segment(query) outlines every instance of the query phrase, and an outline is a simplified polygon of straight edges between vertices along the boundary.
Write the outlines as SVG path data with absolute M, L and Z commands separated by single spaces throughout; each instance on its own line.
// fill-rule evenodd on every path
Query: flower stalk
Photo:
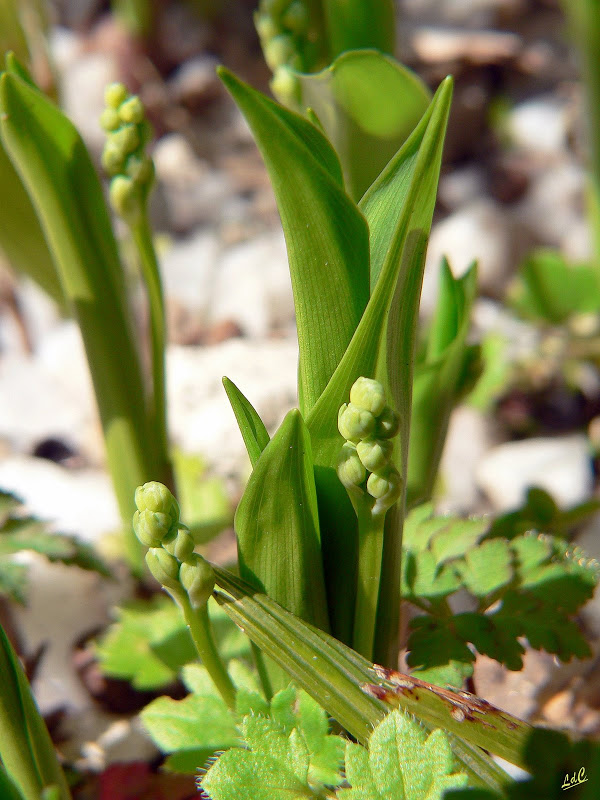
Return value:
M 137 508 L 133 520 L 133 527 L 140 542 L 149 548 L 146 554 L 146 563 L 151 573 L 181 608 L 193 642 L 203 664 L 224 701 L 232 710 L 235 706 L 235 688 L 216 646 L 208 613 L 207 604 L 215 585 L 215 574 L 212 566 L 201 556 L 194 552 L 194 541 L 186 526 L 181 523 L 178 503 L 166 486 L 157 482 L 148 482 L 136 490 L 135 499 Z
M 337 467 L 338 476 L 346 489 L 358 519 L 359 546 L 358 573 L 354 617 L 353 648 L 372 661 L 377 632 L 377 618 L 384 539 L 385 515 L 402 494 L 402 479 L 393 462 L 393 438 L 399 431 L 399 417 L 387 403 L 383 386 L 376 380 L 360 377 L 352 386 L 349 404 L 343 404 L 338 414 L 338 429 L 346 441 L 341 449 Z

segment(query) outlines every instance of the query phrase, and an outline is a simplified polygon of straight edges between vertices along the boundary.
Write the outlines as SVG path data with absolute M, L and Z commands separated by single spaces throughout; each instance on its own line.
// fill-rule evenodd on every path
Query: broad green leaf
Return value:
M 0 186 L 3 199 L 0 217 L 0 248 L 11 266 L 17 271 L 30 277 L 60 306 L 64 307 L 64 294 L 40 224 L 29 197 L 18 174 L 7 155 L 0 136 Z
M 377 47 L 372 43 L 362 45 L 360 49 L 348 48 L 333 63 L 321 72 L 313 74 L 297 73 L 301 88 L 301 102 L 303 107 L 310 107 L 317 116 L 341 161 L 348 193 L 358 201 L 412 132 L 426 110 L 431 98 L 429 90 L 417 75 L 387 55 L 366 48 Z M 360 2 L 360 6 L 368 15 L 372 10 L 371 5 Z
M 520 315 L 552 324 L 561 324 L 574 314 L 597 312 L 600 308 L 600 290 L 596 270 L 586 265 L 569 265 L 558 251 L 540 249 L 531 253 L 522 264 L 517 277 L 509 290 L 508 299 L 510 303 Z
M 253 471 L 235 516 L 235 527 L 238 541 L 239 569 L 242 577 L 298 616 L 324 629 L 328 629 L 327 609 L 321 557 L 318 512 L 309 434 L 299 411 L 291 410 L 279 429 L 264 450 Z
M 497 539 L 493 539 L 482 543 L 468 551 L 465 556 L 465 567 L 458 567 L 467 589 L 477 597 L 484 597 L 496 591 L 510 582 L 513 576 L 513 556 L 507 542 Z
M 169 754 L 166 766 L 172 771 L 194 774 L 217 751 L 236 746 L 239 742 L 236 718 L 218 693 L 205 669 L 192 664 L 186 676 L 186 683 L 193 692 L 181 700 L 174 700 L 168 697 L 157 698 L 144 708 L 140 715 L 143 723 L 155 744 L 164 753 Z
M 402 419 L 400 446 L 397 450 L 402 473 L 405 474 L 411 406 L 412 361 L 425 246 L 431 222 L 438 178 L 442 146 L 453 83 L 448 79 L 440 87 L 428 110 L 412 135 L 373 185 L 360 205 L 369 222 L 372 269 L 378 273 L 368 305 L 352 340 L 327 387 L 306 419 L 312 437 L 321 522 L 326 579 L 329 594 L 341 608 L 353 608 L 353 578 L 356 567 L 356 527 L 350 503 L 335 473 L 335 466 L 342 441 L 337 428 L 337 411 L 348 396 L 353 382 L 362 375 L 382 378 Z M 386 533 L 382 586 L 389 592 L 389 596 L 380 596 L 380 605 L 387 610 L 390 630 L 397 630 L 397 587 L 400 581 L 398 552 L 400 545 L 396 527 L 391 536 Z M 376 375 L 378 358 L 383 341 L 386 345 L 390 375 Z M 342 640 L 349 640 L 348 619 L 332 620 L 333 630 Z
M 441 800 L 445 789 L 467 785 L 466 773 L 456 772 L 450 744 L 444 732 L 438 729 L 428 734 L 424 728 L 407 714 L 394 710 L 373 730 L 367 750 L 359 745 L 348 743 L 346 749 L 346 777 L 352 788 L 338 791 L 339 800 Z
M 6 800 L 26 800 L 25 796 L 20 791 L 10 776 L 0 763 L 0 796 Z
M 266 428 L 260 417 L 252 405 L 232 381 L 224 376 L 223 384 L 238 423 L 252 466 L 255 466 L 262 452 L 268 444 L 270 438 Z
M 266 164 L 278 204 L 286 241 L 295 302 L 300 353 L 299 366 L 299 395 L 302 412 L 309 412 L 325 388 L 348 346 L 368 301 L 368 232 L 365 220 L 340 186 L 336 174 L 337 159 L 330 145 L 317 128 L 300 116 L 278 105 L 222 69 L 219 74 L 251 127 Z
M 395 8 L 393 0 L 372 0 L 368 3 L 358 0 L 324 0 L 323 6 L 329 44 L 330 55 L 332 59 L 345 51 L 353 51 L 371 48 L 392 54 L 395 48 Z
M 2 678 L 0 685 L 0 760 L 25 800 L 38 800 L 44 787 L 57 786 L 57 800 L 70 800 L 70 795 L 64 775 L 58 761 L 50 736 L 36 705 L 22 667 L 4 629 L 0 625 L 0 674 Z
M 425 358 L 415 366 L 412 402 L 407 493 L 409 506 L 428 500 L 433 490 L 445 440 L 451 413 L 465 391 L 465 387 L 471 380 L 469 369 L 474 348 L 465 345 L 470 323 L 470 314 L 476 291 L 476 269 L 474 264 L 462 278 L 455 279 L 445 258 L 440 270 L 440 288 L 437 309 L 428 335 Z
M 70 121 L 45 97 L 14 74 L 4 73 L 0 79 L 0 127 L 3 143 L 28 192 L 39 219 L 59 274 L 63 289 L 80 327 L 95 388 L 106 444 L 109 464 L 122 515 L 127 524 L 129 556 L 137 568 L 141 563 L 141 550 L 129 524 L 134 510 L 134 488 L 152 478 L 160 478 L 163 458 L 157 451 L 158 443 L 147 427 L 146 402 L 139 358 L 131 329 L 120 262 L 100 184 L 82 139 Z
M 520 763 L 520 736 L 513 732 L 529 726 L 502 714 L 511 733 L 504 732 L 504 722 L 499 737 L 497 728 L 470 723 L 468 728 L 449 714 L 448 704 L 440 701 L 432 687 L 414 699 L 411 693 L 394 692 L 392 685 L 382 684 L 381 672 L 358 654 L 329 635 L 310 626 L 283 609 L 269 597 L 256 591 L 226 570 L 215 567 L 218 589 L 214 595 L 227 613 L 267 655 L 287 671 L 291 678 L 318 702 L 350 733 L 361 743 L 366 743 L 372 729 L 384 716 L 386 710 L 379 697 L 391 700 L 413 714 L 429 729 L 440 727 L 452 732 L 449 739 L 455 756 L 476 783 L 499 789 L 507 776 L 478 747 L 485 748 L 516 764 Z M 494 721 L 497 709 L 489 712 Z

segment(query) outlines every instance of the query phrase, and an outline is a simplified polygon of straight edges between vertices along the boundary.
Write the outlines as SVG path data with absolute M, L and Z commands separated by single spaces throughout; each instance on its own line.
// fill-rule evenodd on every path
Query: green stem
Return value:
M 209 618 L 207 604 L 197 610 L 193 609 L 186 594 L 181 596 L 177 598 L 180 604 L 194 644 L 203 664 L 223 699 L 230 709 L 235 709 L 235 701 L 236 691 L 224 663 L 221 658 L 214 641 Z
M 372 660 L 375 640 L 377 611 L 380 585 L 384 535 L 385 514 L 373 514 L 370 504 L 363 500 L 357 508 L 359 535 L 359 554 L 358 577 L 355 606 L 353 641 L 353 648 L 367 659 Z
M 152 373 L 151 417 L 154 422 L 153 430 L 157 439 L 159 468 L 159 475 L 155 477 L 174 491 L 174 479 L 168 453 L 165 358 L 166 344 L 166 330 L 164 301 L 159 267 L 152 239 L 152 234 L 147 215 L 144 211 L 137 223 L 132 226 L 132 235 L 140 257 L 143 277 L 146 287 L 148 297 L 150 321 Z

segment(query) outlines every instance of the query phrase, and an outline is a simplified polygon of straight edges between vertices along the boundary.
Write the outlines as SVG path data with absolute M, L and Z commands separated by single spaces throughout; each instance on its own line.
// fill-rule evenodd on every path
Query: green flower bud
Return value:
M 397 501 L 401 494 L 402 488 L 402 480 L 398 472 L 395 468 L 392 467 L 381 473 L 372 473 L 369 477 L 367 483 L 367 491 L 376 501 L 373 507 L 373 515 L 384 513 Z
M 187 528 L 182 527 L 172 532 L 162 543 L 163 548 L 168 552 L 173 555 L 181 562 L 185 562 L 189 560 L 194 552 L 195 543 Z
M 171 521 L 171 525 L 176 525 L 179 521 L 180 515 L 180 511 L 178 503 L 176 499 L 169 489 L 163 484 L 157 481 L 150 481 L 137 488 L 135 492 L 135 504 L 140 511 L 147 510 L 168 515 Z
M 124 165 L 125 155 L 121 149 L 109 139 L 106 144 L 103 150 L 101 159 L 103 167 L 107 174 L 111 176 L 118 175 L 122 170 Z
M 261 42 L 265 44 L 280 33 L 281 29 L 275 22 L 271 16 L 259 13 L 255 15 L 255 26 Z
M 153 512 L 148 509 L 141 511 L 135 511 L 133 519 L 133 525 L 135 533 L 140 542 L 146 546 L 153 548 L 160 547 L 163 541 L 169 534 L 172 528 L 172 523 L 170 517 L 166 514 L 158 512 Z
M 181 583 L 187 591 L 192 607 L 196 609 L 200 608 L 206 604 L 212 593 L 215 585 L 215 574 L 211 565 L 200 555 L 194 554 L 189 562 L 183 563 L 180 568 L 179 575 Z
M 358 456 L 365 468 L 371 472 L 381 472 L 387 465 L 390 459 L 393 448 L 393 443 L 389 440 L 369 439 L 358 443 L 356 447 Z
M 357 487 L 361 485 L 365 480 L 366 476 L 366 470 L 358 456 L 356 447 L 351 442 L 346 442 L 342 447 L 338 458 L 337 471 L 338 476 L 341 482 L 346 488 Z
M 282 15 L 282 23 L 285 28 L 297 35 L 303 34 L 307 29 L 309 20 L 307 11 L 304 3 L 299 0 L 294 0 Z
M 152 159 L 146 156 L 140 157 L 133 155 L 127 159 L 125 170 L 126 175 L 132 179 L 137 185 L 146 184 L 150 184 L 154 177 L 154 165 Z
M 125 86 L 122 83 L 116 82 L 107 86 L 104 96 L 106 106 L 113 109 L 118 109 L 122 102 L 127 99 L 128 92 Z
M 148 567 L 151 573 L 162 586 L 180 595 L 182 591 L 182 587 L 179 581 L 179 563 L 175 557 L 162 548 L 152 548 L 147 551 L 145 559 Z
M 343 404 L 338 415 L 338 429 L 342 436 L 347 440 L 355 443 L 370 436 L 373 432 L 375 427 L 375 417 L 369 411 L 361 409 L 351 403 L 349 404 Z
M 116 130 L 120 126 L 121 122 L 118 112 L 112 108 L 105 108 L 100 117 L 100 125 L 105 132 L 110 132 Z
M 383 411 L 386 405 L 386 401 L 384 388 L 378 381 L 360 376 L 353 385 L 350 391 L 350 402 L 359 408 L 369 411 L 375 416 L 379 416 Z
M 398 434 L 400 423 L 400 417 L 390 406 L 386 406 L 380 415 L 377 417 L 375 431 L 375 436 L 380 439 L 390 439 Z
M 140 136 L 137 127 L 132 124 L 127 124 L 110 134 L 107 144 L 110 143 L 121 151 L 125 156 L 135 151 L 140 144 Z
M 140 99 L 137 95 L 133 95 L 123 102 L 118 109 L 118 114 L 123 123 L 140 124 L 145 118 L 143 105 Z
M 273 38 L 264 45 L 264 55 L 268 66 L 274 72 L 276 68 L 289 62 L 295 54 L 296 50 L 293 39 L 289 34 L 279 34 Z
M 300 82 L 293 69 L 287 65 L 282 65 L 275 70 L 270 85 L 271 90 L 277 99 L 281 102 L 287 105 L 294 105 L 300 102 L 301 98 L 301 87 Z
M 132 179 L 121 175 L 117 175 L 111 181 L 109 191 L 110 202 L 115 212 L 129 222 L 133 222 L 141 212 L 140 203 L 140 195 L 137 187 Z

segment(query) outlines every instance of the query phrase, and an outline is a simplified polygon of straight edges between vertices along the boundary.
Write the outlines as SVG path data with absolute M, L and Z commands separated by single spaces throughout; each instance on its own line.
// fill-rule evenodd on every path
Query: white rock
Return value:
M 186 308 L 198 315 L 201 319 L 206 320 L 212 302 L 214 278 L 220 251 L 220 244 L 215 234 L 211 231 L 201 231 L 186 239 L 175 242 L 160 258 L 161 270 L 166 298 L 176 300 Z
M 275 231 L 234 246 L 225 253 L 217 272 L 210 318 L 214 324 L 229 319 L 236 321 L 247 336 L 259 338 L 266 336 L 273 327 L 287 326 L 294 318 L 293 299 L 284 239 L 282 231 Z
M 153 149 L 153 157 L 157 179 L 170 183 L 189 185 L 202 178 L 208 169 L 207 163 L 196 156 L 188 140 L 180 133 L 171 133 L 161 137 L 156 143 Z
M 537 240 L 562 249 L 563 241 L 567 241 L 575 227 L 581 224 L 581 208 L 583 207 L 586 177 L 583 167 L 572 160 L 563 159 L 558 163 L 546 166 L 536 177 L 522 201 L 515 206 L 514 213 L 519 223 L 529 229 Z
M 570 116 L 568 106 L 564 103 L 552 96 L 544 96 L 525 101 L 515 106 L 509 114 L 506 125 L 508 134 L 515 146 L 538 153 L 549 154 L 563 154 L 566 148 L 568 136 Z
M 96 154 L 100 153 L 104 145 L 106 135 L 100 126 L 99 119 L 104 107 L 104 90 L 107 85 L 119 79 L 119 72 L 115 59 L 108 53 L 93 52 L 95 53 L 81 53 L 69 66 L 61 76 L 61 104 L 65 113 L 77 127 L 86 143 Z
M 461 276 L 474 260 L 478 261 L 479 286 L 483 291 L 498 293 L 505 278 L 510 260 L 510 229 L 503 209 L 491 200 L 485 199 L 478 199 L 459 209 L 434 226 L 432 230 L 427 255 L 421 309 L 423 313 L 430 314 L 435 306 L 440 265 L 443 256 L 447 257 L 454 275 Z
M 527 489 L 532 486 L 538 486 L 549 492 L 560 506 L 568 506 L 580 503 L 589 498 L 593 487 L 593 476 L 588 441 L 585 436 L 578 434 L 570 436 L 551 438 L 535 438 L 501 444 L 490 451 L 477 466 L 476 477 L 478 484 L 498 511 L 508 511 L 521 505 L 525 499 Z
M 494 438 L 491 423 L 480 411 L 464 405 L 455 409 L 451 417 L 440 467 L 442 494 L 436 501 L 436 507 L 440 513 L 474 513 L 477 507 L 479 491 L 476 482 L 476 470 L 479 463 L 494 442 Z
M 120 519 L 112 485 L 107 474 L 98 470 L 70 470 L 45 459 L 18 455 L 0 459 L 0 488 L 18 494 L 30 512 L 51 523 L 52 528 L 64 533 L 73 534 L 86 541 L 95 542 L 105 533 L 115 531 L 120 526 Z
M 456 209 L 476 200 L 485 194 L 485 176 L 482 169 L 474 165 L 454 169 L 440 178 L 438 197 L 441 202 L 449 208 Z
M 241 339 L 232 339 L 215 346 L 199 348 L 173 346 L 169 348 L 167 361 L 169 394 L 169 423 L 173 440 L 186 451 L 201 453 L 216 472 L 222 475 L 239 475 L 247 463 L 243 441 L 222 384 L 222 377 L 226 376 L 234 382 L 256 409 L 269 430 L 273 430 L 290 408 L 296 405 L 297 359 L 297 346 L 295 342 L 283 340 L 249 341 Z

